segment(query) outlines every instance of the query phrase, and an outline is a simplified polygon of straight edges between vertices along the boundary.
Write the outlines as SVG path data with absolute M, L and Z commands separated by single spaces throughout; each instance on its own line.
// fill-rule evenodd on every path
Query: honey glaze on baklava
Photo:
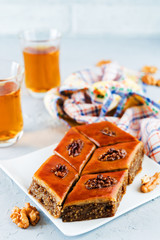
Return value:
M 123 195 L 126 191 L 126 185 L 132 183 L 136 175 L 141 169 L 144 152 L 143 143 L 137 140 L 136 138 L 120 129 L 115 125 L 109 122 L 100 122 L 71 128 L 53 151 L 54 155 L 44 162 L 34 175 L 31 185 L 29 188 L 29 193 L 34 197 L 55 217 L 62 217 L 63 222 L 68 222 L 86 220 L 113 216 L 116 212 Z
M 43 164 L 37 171 L 34 175 L 33 178 L 31 185 L 29 189 L 29 193 L 34 197 L 55 217 L 60 217 L 63 203 L 65 198 L 67 194 L 71 189 L 73 184 L 74 184 L 78 177 L 78 175 L 77 171 L 73 168 L 65 161 L 61 158 L 59 156 L 53 155 L 43 163 Z

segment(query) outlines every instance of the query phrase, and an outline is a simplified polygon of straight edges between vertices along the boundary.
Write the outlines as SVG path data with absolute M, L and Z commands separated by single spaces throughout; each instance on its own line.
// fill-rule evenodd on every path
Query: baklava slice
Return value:
M 57 156 L 58 155 L 64 159 L 80 173 L 92 154 L 96 148 L 94 144 L 83 135 L 81 134 L 73 127 L 66 133 L 64 137 L 58 145 L 54 150 L 54 152 Z
M 45 161 L 42 165 L 36 172 L 33 177 L 32 183 L 31 184 L 29 188 L 29 192 L 32 196 L 36 198 L 38 202 L 40 202 L 44 207 L 46 209 L 50 212 L 50 214 L 57 218 L 58 217 L 60 217 L 61 213 L 62 206 L 67 194 L 71 189 L 78 177 L 78 175 L 77 171 L 73 168 L 64 160 L 58 156 L 54 155 L 49 158 L 49 159 Z
M 128 184 L 132 183 L 133 180 L 137 173 L 141 170 L 142 162 L 144 154 L 144 150 L 143 143 L 139 141 L 132 141 L 134 142 L 122 143 L 121 143 L 104 147 L 98 148 L 94 153 L 91 159 L 85 167 L 82 173 L 82 174 L 99 173 L 105 172 L 116 171 L 127 169 L 128 169 Z
M 114 124 L 110 122 L 106 121 L 101 122 L 85 125 L 78 126 L 75 128 L 99 147 L 111 145 L 118 143 L 125 142 L 136 141 L 136 138 L 124 131 L 119 128 Z
M 109 217 L 114 216 L 118 207 L 122 197 L 126 190 L 127 180 L 127 171 L 123 170 L 125 171 L 111 172 L 101 174 L 97 174 L 83 175 L 75 186 L 73 190 L 68 195 L 63 208 L 62 215 L 62 219 L 64 222 L 68 222 L 86 220 L 101 218 Z

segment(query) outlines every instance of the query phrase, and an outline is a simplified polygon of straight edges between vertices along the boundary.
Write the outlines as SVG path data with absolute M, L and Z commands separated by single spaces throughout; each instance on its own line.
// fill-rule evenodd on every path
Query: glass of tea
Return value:
M 32 96 L 40 98 L 43 97 L 46 92 L 51 89 L 60 85 L 60 77 L 59 62 L 60 40 L 61 36 L 59 32 L 53 28 L 49 30 L 27 30 L 20 33 L 20 39 L 23 53 L 25 70 L 25 83 L 28 90 Z
M 9 146 L 13 144 L 22 136 L 23 130 L 23 120 L 21 106 L 20 88 L 24 75 L 24 69 L 17 63 L 13 61 L 4 60 L 0 60 L 0 147 L 4 147 Z

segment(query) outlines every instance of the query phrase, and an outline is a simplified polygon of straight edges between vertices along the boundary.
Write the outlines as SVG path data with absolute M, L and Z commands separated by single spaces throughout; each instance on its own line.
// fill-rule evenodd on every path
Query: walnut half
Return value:
M 156 85 L 156 79 L 152 76 L 148 74 L 145 75 L 141 77 L 143 78 L 141 78 L 144 83 L 150 85 Z
M 111 62 L 111 60 L 103 60 L 99 61 L 96 65 L 98 67 L 100 67 L 104 65 L 112 63 Z
M 158 68 L 157 70 L 157 67 L 153 66 L 144 66 L 141 71 L 145 73 L 149 73 L 153 74 L 157 72 Z
M 156 187 L 156 186 L 160 184 L 160 171 L 158 174 L 158 172 L 156 173 L 152 176 L 150 177 L 146 175 L 140 180 L 142 181 L 141 190 L 144 194 L 145 193 L 149 192 L 155 189 Z
M 156 86 L 159 86 L 160 88 L 160 78 L 158 81 L 157 79 Z
M 21 209 L 16 206 L 12 209 L 12 213 L 10 217 L 11 217 L 12 221 L 16 224 L 17 224 L 18 227 L 23 228 L 25 229 L 29 227 L 29 224 L 33 225 L 33 226 L 37 224 L 40 218 L 40 215 L 36 208 L 31 206 L 30 203 L 25 203 L 25 207 L 24 207 Z
M 31 206 L 30 203 L 25 203 L 25 207 L 27 214 L 27 215 L 29 219 L 29 223 L 30 221 L 31 225 L 35 226 L 37 224 L 40 219 L 40 214 L 35 207 Z
M 18 227 L 23 228 L 25 229 L 29 227 L 29 220 L 27 216 L 26 209 L 24 208 L 21 209 L 16 206 L 12 209 L 12 211 L 11 218 L 14 223 L 17 224 Z

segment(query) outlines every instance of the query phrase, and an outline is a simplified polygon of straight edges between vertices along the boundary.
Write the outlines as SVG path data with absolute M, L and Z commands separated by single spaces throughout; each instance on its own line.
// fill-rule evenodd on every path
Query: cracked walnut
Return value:
M 12 209 L 12 214 L 10 216 L 12 220 L 18 227 L 23 228 L 25 229 L 29 227 L 29 223 L 30 224 L 34 226 L 37 224 L 40 218 L 40 215 L 36 208 L 30 205 L 30 203 L 25 203 L 25 207 L 24 207 L 21 209 L 16 206 Z

